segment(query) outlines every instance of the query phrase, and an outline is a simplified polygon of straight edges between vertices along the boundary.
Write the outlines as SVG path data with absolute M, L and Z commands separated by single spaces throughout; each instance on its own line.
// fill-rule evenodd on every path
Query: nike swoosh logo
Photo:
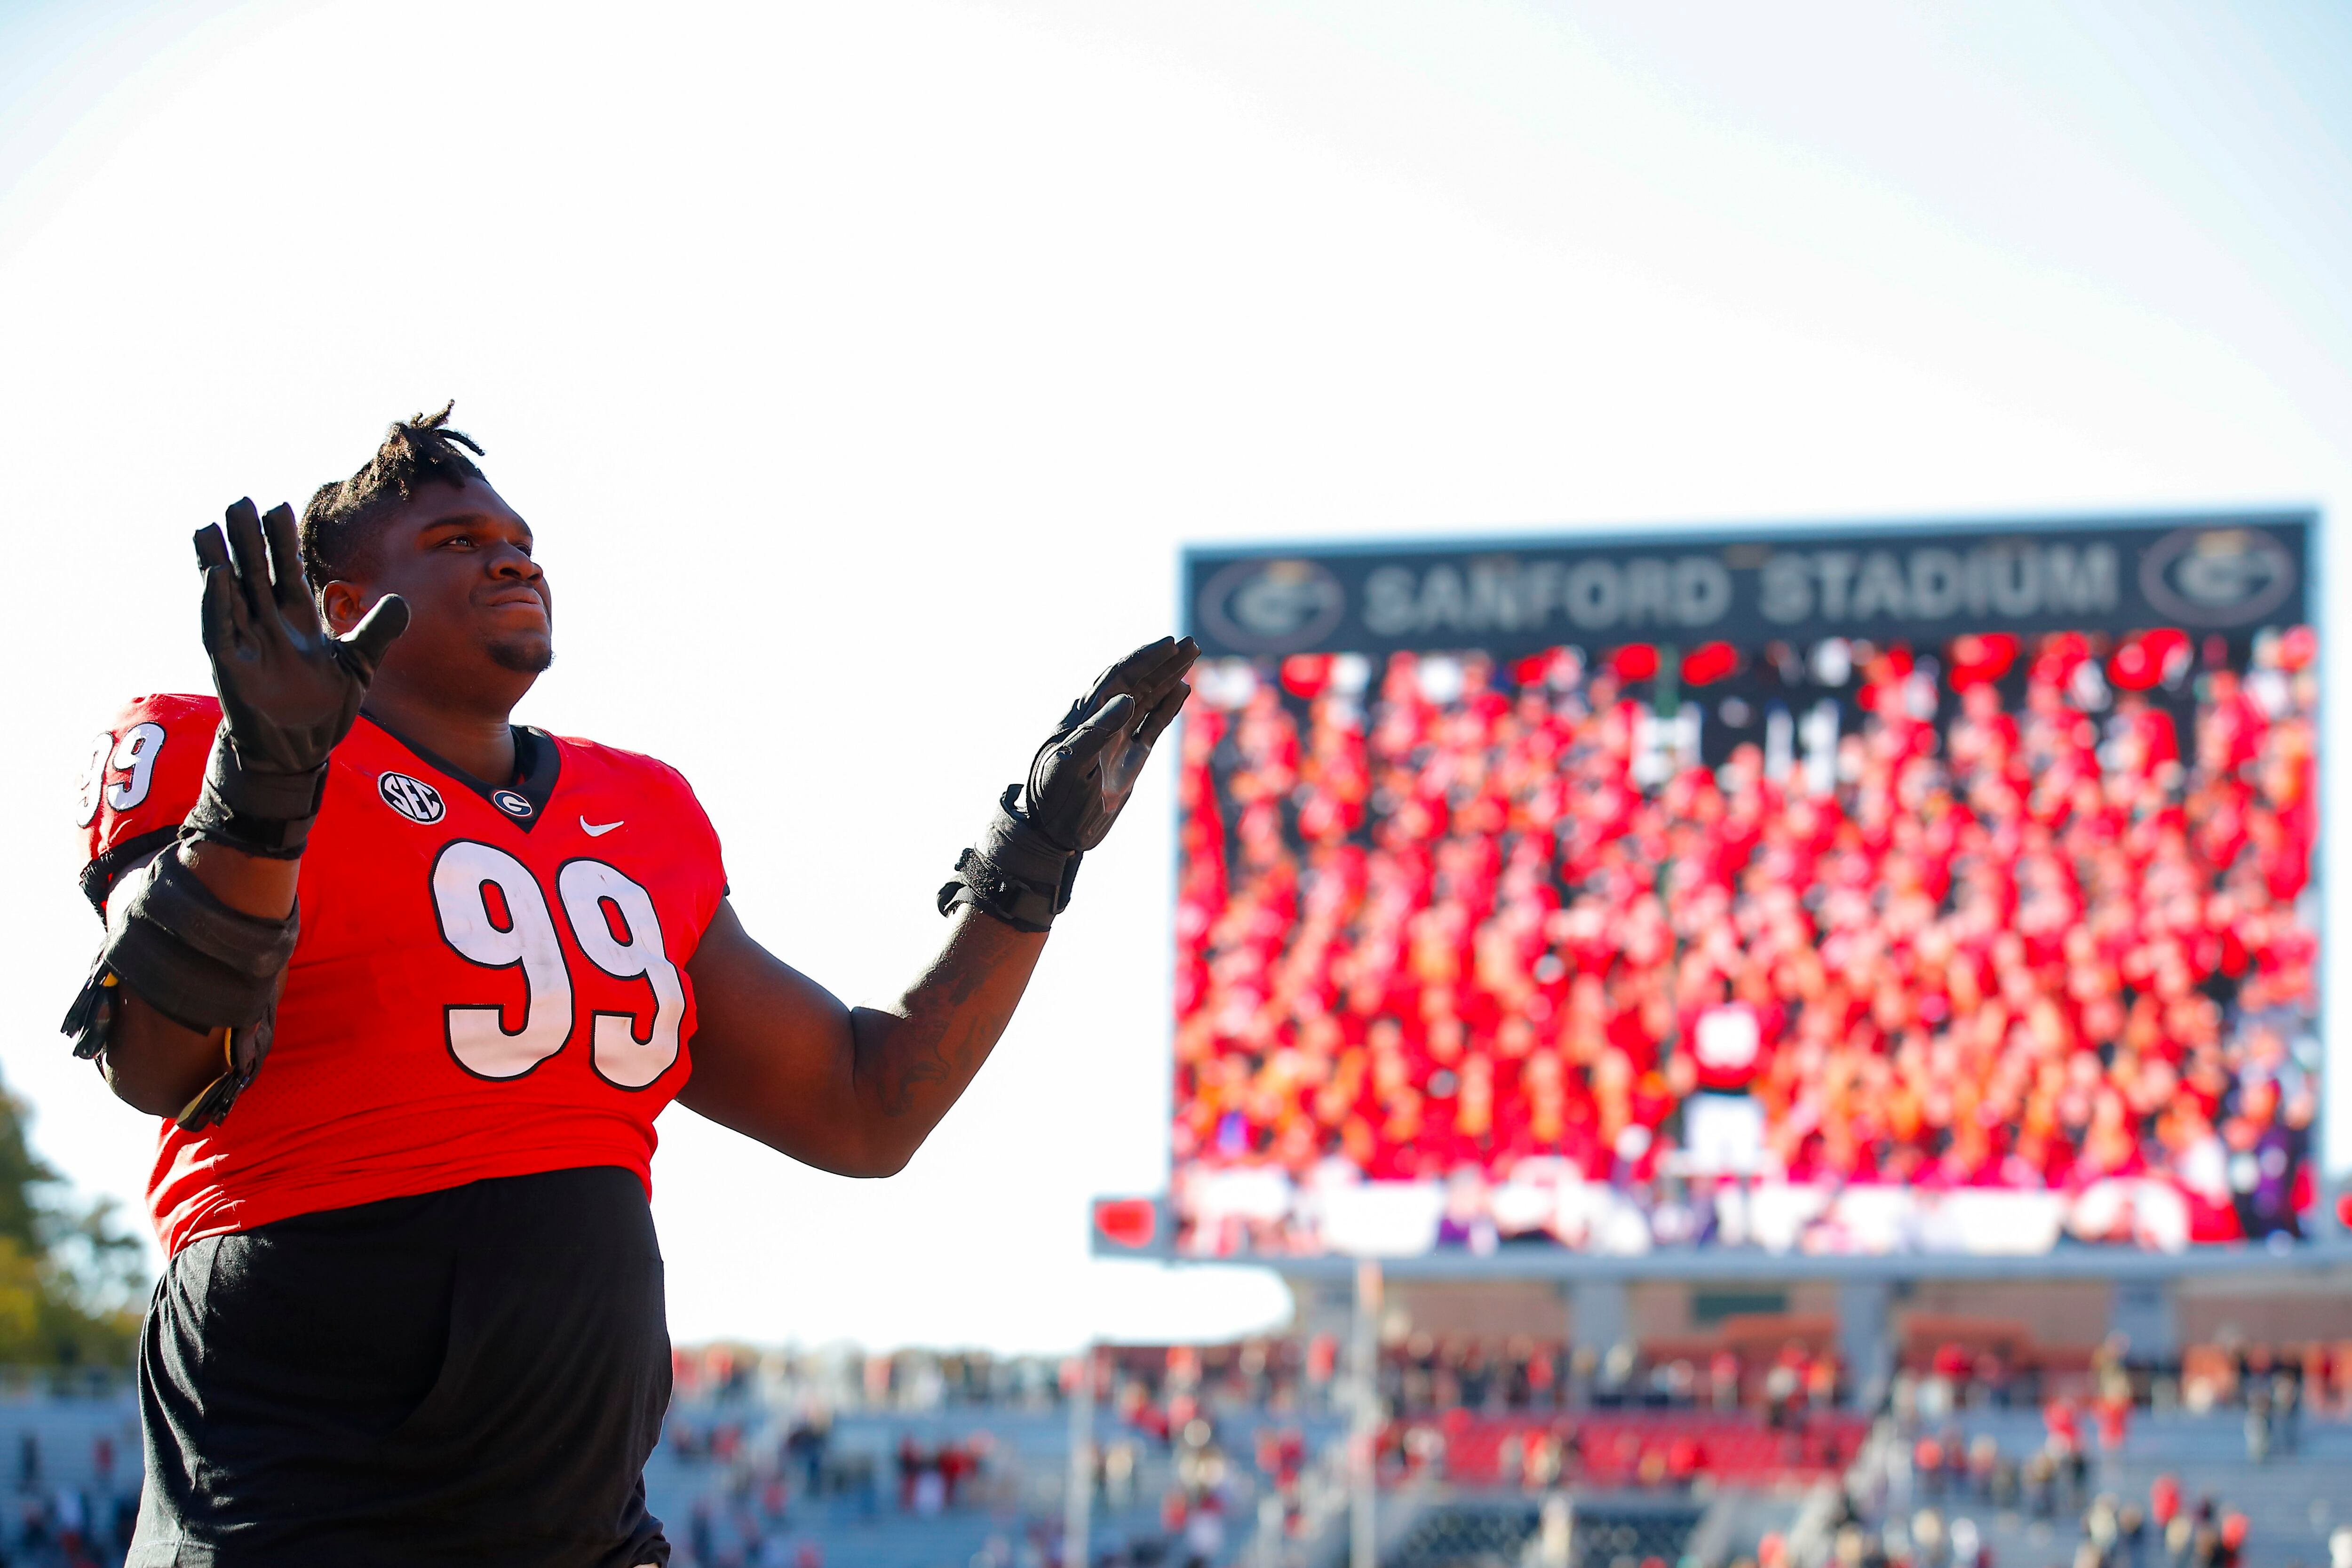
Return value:
M 608 824 L 595 825 L 589 823 L 583 815 L 580 819 L 582 829 L 591 837 L 600 837 L 624 826 L 624 821 L 615 821 Z

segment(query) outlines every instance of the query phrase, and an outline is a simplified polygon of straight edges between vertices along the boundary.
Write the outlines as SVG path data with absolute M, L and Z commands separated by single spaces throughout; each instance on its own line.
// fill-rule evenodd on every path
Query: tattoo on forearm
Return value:
M 932 1033 L 927 1047 L 918 1039 L 903 1042 L 908 1058 L 902 1063 L 886 1059 L 878 1095 L 885 1113 L 896 1117 L 913 1110 L 921 1089 L 934 1084 L 960 1085 L 975 1072 L 982 1059 L 1010 1021 L 1011 1007 L 977 1013 L 957 1024 Z M 894 1037 L 884 1048 L 887 1056 L 896 1058 L 903 1043 Z M 910 1028 L 911 1022 L 900 1025 L 901 1031 Z
M 1013 1005 L 978 1009 L 959 1020 L 955 1015 L 970 1003 L 990 977 L 992 966 L 966 954 L 950 953 L 938 977 L 939 994 L 922 998 L 911 1016 L 890 1019 L 878 1044 L 877 1099 L 885 1114 L 898 1118 L 914 1109 L 929 1085 L 959 1086 L 971 1076 L 1011 1019 Z
M 901 1065 L 886 1060 L 880 1076 L 879 1095 L 881 1106 L 886 1114 L 894 1117 L 902 1115 L 911 1109 L 918 1090 L 923 1085 L 945 1079 L 949 1075 L 944 1063 L 937 1059 L 919 1059 Z

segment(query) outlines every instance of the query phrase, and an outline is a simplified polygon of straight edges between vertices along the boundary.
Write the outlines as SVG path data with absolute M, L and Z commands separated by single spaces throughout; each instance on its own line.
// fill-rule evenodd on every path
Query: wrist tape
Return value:
M 940 888 L 937 903 L 942 916 L 960 905 L 970 904 L 1023 931 L 1044 932 L 1068 902 L 1082 854 L 1059 846 L 1029 822 L 1017 803 L 1022 785 L 1008 786 L 976 843 L 962 852 L 955 866 L 956 876 Z
M 299 857 L 323 798 L 328 771 L 326 765 L 293 773 L 254 769 L 240 759 L 225 724 L 215 734 L 198 799 L 179 833 L 184 841 L 211 841 L 263 858 L 292 859 Z

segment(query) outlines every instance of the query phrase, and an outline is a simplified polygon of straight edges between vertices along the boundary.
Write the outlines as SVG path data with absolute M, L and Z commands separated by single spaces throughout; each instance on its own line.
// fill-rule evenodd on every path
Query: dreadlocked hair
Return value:
M 481 472 L 468 454 L 481 456 L 484 448 L 470 437 L 447 426 L 455 404 L 453 399 L 439 412 L 394 423 L 372 460 L 350 478 L 320 486 L 308 501 L 299 524 L 300 549 L 305 572 L 314 589 L 350 575 L 364 558 L 374 523 L 396 507 L 413 499 L 416 487 L 428 480 L 460 486 Z

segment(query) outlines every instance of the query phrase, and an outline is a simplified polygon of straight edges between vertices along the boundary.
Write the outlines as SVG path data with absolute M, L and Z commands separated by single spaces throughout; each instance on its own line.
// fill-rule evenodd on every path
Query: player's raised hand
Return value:
M 1128 800 L 1156 741 L 1181 710 L 1192 690 L 1182 679 L 1200 654 L 1192 638 L 1162 637 L 1106 668 L 1034 757 L 1024 805 L 1029 822 L 1061 848 L 1083 852 L 1099 845 Z
M 383 653 L 408 624 L 408 606 L 396 595 L 385 595 L 347 637 L 335 637 L 322 626 L 302 570 L 294 514 L 282 504 L 261 519 L 250 500 L 241 500 L 226 510 L 226 527 L 209 524 L 194 536 L 204 580 L 202 629 L 231 742 L 243 767 L 262 773 L 307 773 L 320 767 L 352 726 Z
M 1191 695 L 1182 679 L 1200 653 L 1192 640 L 1162 637 L 1108 668 L 1069 710 L 1034 756 L 1026 781 L 1007 787 L 978 840 L 957 859 L 954 878 L 940 889 L 937 905 L 943 915 L 970 904 L 1024 932 L 1043 933 L 1067 904 L 1082 855 L 1100 844 L 1126 804 L 1154 744 Z
M 1194 640 L 1164 637 L 1139 648 L 1103 669 L 1087 692 L 1073 702 L 1045 745 L 1049 747 L 1066 739 L 1087 719 L 1120 692 L 1139 698 L 1149 711 L 1153 694 L 1163 695 L 1178 683 L 1200 654 Z

